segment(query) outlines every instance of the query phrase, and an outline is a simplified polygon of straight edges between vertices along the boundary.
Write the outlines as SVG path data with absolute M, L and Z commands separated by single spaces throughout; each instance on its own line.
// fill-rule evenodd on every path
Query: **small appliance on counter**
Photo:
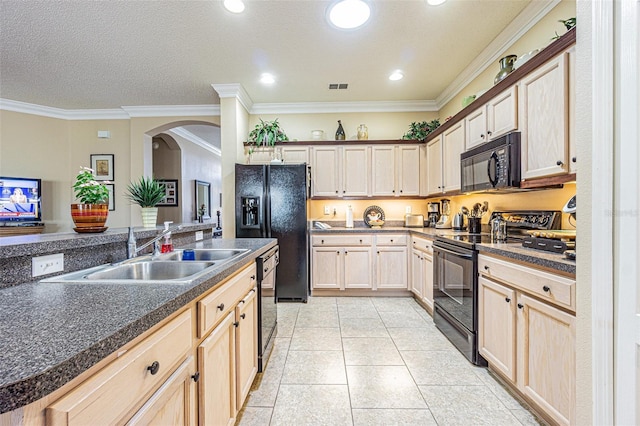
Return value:
M 421 214 L 406 214 L 405 217 L 405 227 L 411 227 L 420 228 L 424 227 L 424 216 Z
M 451 229 L 452 227 L 451 223 L 450 200 L 446 199 L 441 200 L 442 209 L 442 213 L 440 217 L 435 226 L 438 229 Z
M 427 205 L 427 217 L 428 227 L 435 227 L 437 223 L 440 218 L 440 202 L 428 202 Z
M 452 226 L 453 230 L 458 230 L 458 231 L 466 229 L 464 220 L 465 216 L 462 212 L 455 214 L 452 221 Z

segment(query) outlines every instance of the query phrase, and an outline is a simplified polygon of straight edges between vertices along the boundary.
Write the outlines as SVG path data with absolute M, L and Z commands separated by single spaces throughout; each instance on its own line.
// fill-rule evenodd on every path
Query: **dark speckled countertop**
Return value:
M 2 344 L 0 355 L 0 413 L 8 412 L 35 401 L 57 389 L 127 343 L 204 293 L 275 245 L 276 239 L 211 239 L 189 245 L 193 248 L 245 248 L 251 251 L 232 261 L 221 265 L 189 284 L 164 284 L 151 286 L 147 284 L 94 284 L 27 283 L 0 290 L 0 337 Z M 105 234 L 105 238 L 118 238 L 122 237 Z

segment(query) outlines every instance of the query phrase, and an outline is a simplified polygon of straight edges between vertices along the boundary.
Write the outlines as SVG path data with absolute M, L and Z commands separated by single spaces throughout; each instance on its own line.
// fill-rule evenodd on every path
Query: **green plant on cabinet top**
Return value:
M 289 139 L 285 132 L 281 129 L 277 119 L 270 121 L 264 121 L 260 118 L 260 123 L 256 125 L 254 129 L 249 134 L 247 143 L 250 147 L 249 150 L 249 154 L 252 154 L 255 149 L 261 146 L 275 146 L 276 142 L 282 142 L 289 141 Z

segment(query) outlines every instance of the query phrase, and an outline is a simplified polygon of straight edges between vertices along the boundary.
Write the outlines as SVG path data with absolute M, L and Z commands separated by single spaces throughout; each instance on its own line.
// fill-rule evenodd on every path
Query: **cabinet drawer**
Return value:
M 495 258 L 480 255 L 478 258 L 478 269 L 480 273 L 486 276 L 505 283 L 523 291 L 559 306 L 568 308 L 575 313 L 575 280 L 521 265 Z
M 187 310 L 171 321 L 69 393 L 46 409 L 47 424 L 59 425 L 115 424 L 121 422 L 142 404 L 142 398 L 161 385 L 167 377 L 186 356 L 192 346 L 192 321 L 191 310 Z
M 414 236 L 412 238 L 412 248 L 423 251 L 424 252 L 432 254 L 433 252 L 432 245 L 433 247 L 433 241 L 427 239 Z
M 370 246 L 372 243 L 372 235 L 345 234 L 343 235 L 334 235 L 316 236 L 312 236 L 312 245 L 315 246 Z
M 387 245 L 396 246 L 407 246 L 407 235 L 389 234 L 387 235 L 376 235 L 376 244 L 382 246 L 389 246 Z
M 204 337 L 218 322 L 222 320 L 246 294 L 252 288 L 256 285 L 256 268 L 255 263 L 253 263 L 198 302 L 198 338 Z

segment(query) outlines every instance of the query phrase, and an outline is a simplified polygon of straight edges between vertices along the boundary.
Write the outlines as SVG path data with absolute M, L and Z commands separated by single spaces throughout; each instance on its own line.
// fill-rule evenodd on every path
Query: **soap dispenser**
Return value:
M 165 233 L 164 237 L 164 241 L 162 244 L 161 249 L 161 253 L 165 253 L 172 252 L 173 250 L 173 245 L 171 237 L 171 232 L 169 232 L 169 225 L 173 223 L 172 221 L 165 221 L 164 224 L 164 229 L 163 233 Z

